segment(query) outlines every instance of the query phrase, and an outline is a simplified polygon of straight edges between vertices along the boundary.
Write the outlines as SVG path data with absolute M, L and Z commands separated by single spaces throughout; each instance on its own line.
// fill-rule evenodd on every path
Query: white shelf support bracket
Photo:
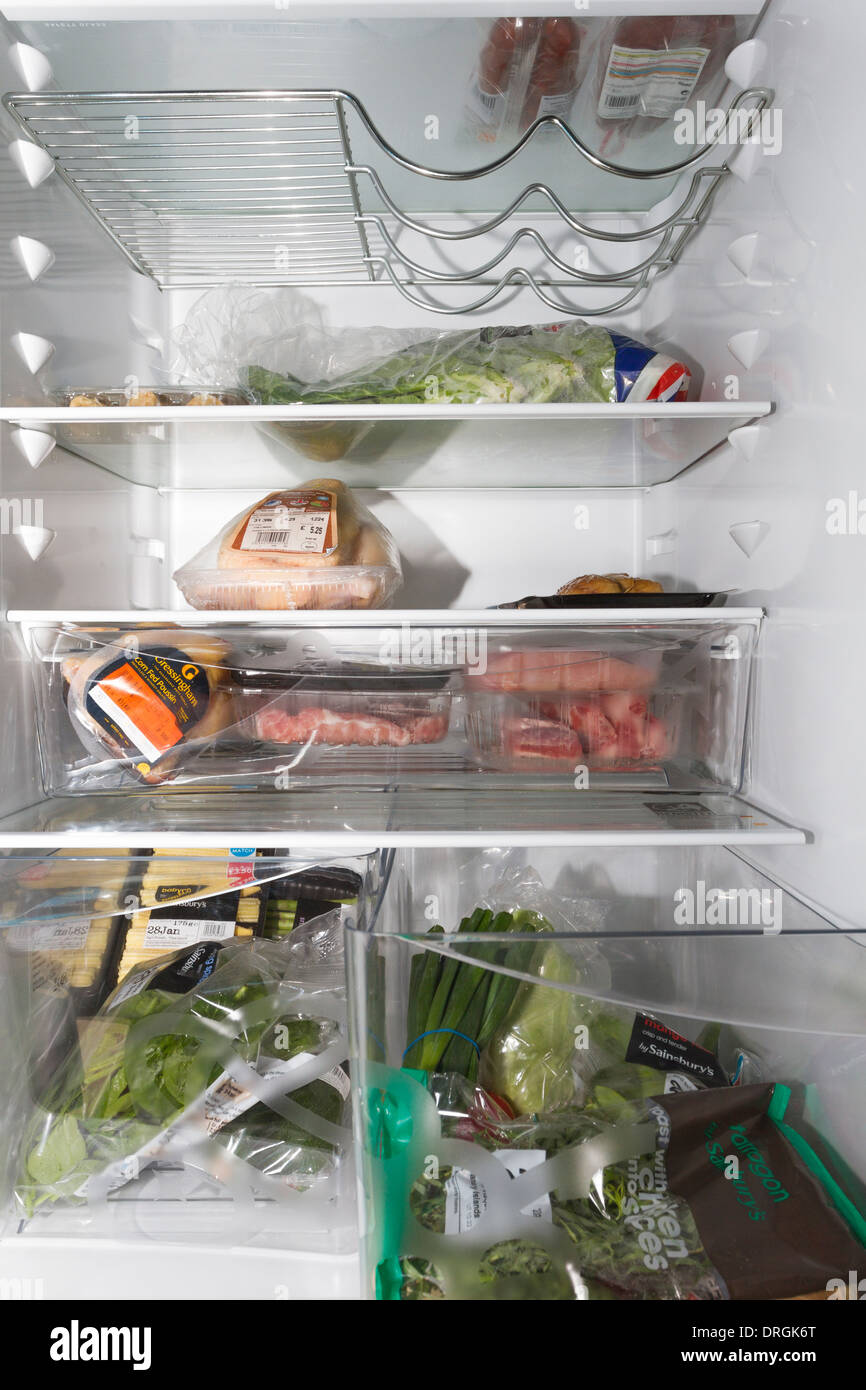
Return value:
M 55 262 L 55 254 L 46 244 L 34 238 L 20 235 L 11 239 L 10 248 L 14 257 L 33 284 L 42 277 Z
M 678 534 L 675 529 L 646 538 L 645 549 L 647 557 L 671 554 L 675 552 L 677 547 Z
M 20 525 L 14 528 L 13 533 L 32 561 L 38 562 L 56 537 L 56 532 L 46 527 L 26 525 Z
M 760 425 L 752 424 L 732 429 L 727 436 L 727 441 L 745 460 L 750 460 L 755 456 L 765 431 Z
M 765 70 L 768 54 L 767 44 L 759 39 L 750 39 L 736 46 L 728 56 L 725 65 L 725 73 L 729 80 L 739 87 L 747 88 L 752 86 Z
M 751 368 L 766 351 L 770 343 L 770 334 L 767 330 L 754 328 L 733 335 L 727 342 L 727 348 L 735 359 L 747 370 Z
M 729 261 L 740 273 L 744 279 L 748 280 L 754 268 L 757 259 L 760 246 L 760 236 L 756 233 L 751 233 L 740 237 L 729 244 L 726 253 Z
M 151 350 L 158 353 L 162 353 L 165 346 L 164 337 L 156 330 L 150 327 L 135 315 L 129 314 L 128 319 L 133 340 Z
M 41 466 L 50 455 L 56 446 L 56 438 L 48 431 L 27 428 L 22 426 L 12 429 L 11 438 L 14 447 L 30 466 L 35 469 Z
M 46 56 L 32 46 L 19 41 L 10 46 L 8 56 L 13 66 L 30 92 L 42 91 L 53 79 L 53 71 L 50 63 Z
M 759 520 L 749 522 L 737 523 L 729 527 L 729 533 L 734 542 L 747 558 L 751 558 L 755 552 L 763 542 L 770 530 L 769 524 Z
M 12 336 L 11 342 L 14 351 L 31 374 L 35 376 L 46 364 L 55 351 L 54 344 L 48 340 L 37 335 L 24 332 L 18 332 Z
M 32 190 L 38 187 L 55 171 L 55 162 L 51 155 L 31 141 L 23 139 L 17 139 L 8 146 L 10 158 Z

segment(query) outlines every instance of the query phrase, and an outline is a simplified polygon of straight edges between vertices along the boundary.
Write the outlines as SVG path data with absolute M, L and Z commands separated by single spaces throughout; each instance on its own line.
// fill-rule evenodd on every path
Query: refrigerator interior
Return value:
M 694 934 L 665 943 L 675 967 L 668 1000 L 633 1000 L 695 1019 L 721 1015 L 793 1075 L 819 1082 L 833 1139 L 855 1160 L 863 1134 L 845 1079 L 862 1061 L 862 1029 L 848 993 L 862 968 L 862 794 L 854 696 L 864 676 L 858 477 L 858 257 L 863 198 L 857 121 L 851 120 L 859 15 L 852 1 L 772 0 L 730 89 L 771 88 L 779 147 L 745 146 L 678 261 L 622 310 L 595 319 L 682 358 L 693 370 L 695 400 L 675 421 L 642 407 L 430 410 L 382 420 L 343 461 L 313 462 L 279 437 L 271 408 L 205 409 L 194 423 L 175 410 L 71 420 L 49 397 L 65 387 L 162 386 L 177 379 L 179 332 L 209 277 L 164 289 L 137 272 L 63 182 L 21 149 L 22 131 L 7 111 L 0 114 L 0 469 L 4 512 L 0 580 L 3 613 L 97 620 L 206 622 L 187 608 L 171 576 L 231 518 L 270 489 L 328 473 L 345 480 L 395 537 L 405 572 L 393 622 L 484 625 L 490 605 L 555 590 L 579 573 L 622 571 L 660 580 L 667 591 L 729 592 L 728 606 L 765 612 L 751 683 L 745 801 L 708 801 L 701 826 L 619 819 L 613 804 L 535 785 L 513 840 L 531 857 L 589 873 L 596 853 L 621 894 L 648 901 L 661 922 L 675 880 L 781 884 L 805 933 L 732 942 Z M 335 88 L 355 94 L 393 147 L 422 164 L 466 169 L 479 155 L 457 137 L 463 94 L 489 8 L 402 3 L 400 16 L 353 4 L 293 5 L 291 18 L 240 2 L 204 20 L 196 7 L 150 5 L 145 20 L 116 5 L 22 4 L 6 3 L 0 25 L 0 86 L 4 92 L 149 92 Z M 439 796 L 437 816 L 423 825 L 424 800 L 392 793 L 377 836 L 342 813 L 344 789 L 315 791 L 287 810 L 283 794 L 47 796 L 40 771 L 31 666 L 17 620 L 2 622 L 4 775 L 0 799 L 0 846 L 40 848 L 154 844 L 183 846 L 265 845 L 326 838 L 342 852 L 397 843 L 400 869 L 382 900 L 398 918 L 409 901 L 396 887 L 402 873 L 435 874 L 450 837 L 468 848 L 507 843 L 498 790 L 469 803 L 460 786 Z M 677 205 L 673 184 L 576 174 L 539 141 L 493 178 L 454 185 L 394 171 L 391 186 L 414 215 L 453 230 L 455 215 L 493 217 L 532 179 L 550 179 L 570 207 L 595 214 L 597 226 L 638 233 Z M 294 290 L 304 318 L 329 329 L 409 326 L 430 329 L 554 321 L 563 314 L 515 284 L 473 313 L 450 318 L 408 302 L 391 283 L 314 283 L 309 275 Z M 207 1232 L 173 1245 L 170 1263 L 150 1230 L 142 1240 L 107 1234 L 135 1292 L 180 1296 L 192 1277 L 216 1296 L 238 1293 L 228 1265 L 206 1258 Z M 258 1249 L 243 1259 L 249 1297 L 354 1296 L 360 1287 L 356 1256 Z M 72 1288 L 84 1261 L 94 1297 L 107 1292 L 110 1278 L 87 1236 L 48 1236 L 55 1288 Z M 538 199 L 491 235 L 497 253 L 515 227 L 528 224 L 558 245 L 562 225 Z M 592 266 L 625 269 L 650 248 L 639 240 L 594 248 Z M 26 1278 L 43 1268 L 35 1240 L 17 1239 L 9 1268 Z M 377 150 L 359 126 L 352 152 L 375 166 Z M 304 613 L 291 624 L 333 635 L 331 620 Z M 651 6 L 654 13 L 714 11 L 694 1 Z M 726 6 L 747 34 L 759 5 Z M 811 1023 L 804 1027 L 792 1005 L 808 986 Z M 637 6 L 603 2 L 599 15 L 632 13 Z M 741 819 L 759 813 L 771 829 L 762 836 Z M 227 278 L 258 282 L 240 260 Z M 461 283 L 436 289 L 466 304 Z M 527 242 L 504 265 L 535 254 Z M 604 303 L 593 290 L 583 309 Z

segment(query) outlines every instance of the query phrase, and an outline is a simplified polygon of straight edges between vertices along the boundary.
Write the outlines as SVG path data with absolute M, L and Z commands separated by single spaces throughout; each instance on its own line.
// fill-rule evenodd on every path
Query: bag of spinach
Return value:
M 48 1093 L 38 1098 L 22 1149 L 15 1197 L 25 1216 L 58 1204 L 95 1204 L 158 1162 L 169 1161 L 278 1199 L 286 1188 L 303 1191 L 333 1175 L 352 1139 L 347 1124 L 348 1078 L 341 1065 L 347 1055 L 341 920 L 333 911 L 279 943 L 255 939 L 216 946 L 202 942 L 132 969 L 93 1019 L 80 1022 L 79 1045 Z

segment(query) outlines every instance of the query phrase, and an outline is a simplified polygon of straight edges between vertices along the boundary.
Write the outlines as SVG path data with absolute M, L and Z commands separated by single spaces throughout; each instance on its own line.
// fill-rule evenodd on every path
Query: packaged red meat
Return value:
M 595 47 L 588 76 L 582 89 L 578 125 L 579 134 L 601 155 L 615 162 L 640 163 L 640 167 L 661 166 L 687 154 L 681 145 L 674 145 L 670 132 L 673 117 L 699 99 L 716 100 L 723 90 L 725 60 L 741 38 L 734 15 L 690 15 L 632 16 L 610 21 L 603 29 Z M 631 148 L 634 142 L 643 143 L 661 131 L 663 136 L 642 153 Z
M 467 695 L 466 732 L 474 754 L 483 766 L 497 770 L 571 772 L 579 765 L 613 771 L 658 768 L 676 752 L 683 695 L 681 684 L 663 676 L 663 656 L 668 643 L 662 634 L 645 638 L 629 632 L 605 633 L 605 646 L 508 648 L 488 653 L 485 672 L 465 675 Z M 585 640 L 598 642 L 599 634 Z
M 572 18 L 499 18 L 490 26 L 468 89 L 465 107 L 467 126 L 478 139 L 492 143 L 502 138 L 515 139 L 540 117 L 554 115 L 568 119 L 578 86 L 582 28 Z
M 372 608 L 384 606 L 402 581 L 398 554 L 391 535 L 339 480 L 319 477 L 292 489 L 275 491 L 232 519 L 215 538 L 173 575 L 185 598 L 195 609 L 220 610 L 240 609 L 275 610 Z
M 225 659 L 228 648 L 224 642 L 205 633 L 171 628 L 124 634 L 90 652 L 68 656 L 63 662 L 63 677 L 68 684 L 67 707 L 75 731 L 87 750 L 98 755 L 108 754 L 112 761 L 139 781 L 154 785 L 174 778 L 192 742 L 209 742 L 233 721 L 232 699 L 227 689 Z
M 420 673 L 383 665 L 344 663 L 326 669 L 297 667 L 290 672 L 244 670 L 233 673 L 243 689 L 237 700 L 247 733 L 254 741 L 284 745 L 390 746 L 395 747 L 441 742 L 448 733 L 451 707 L 450 670 Z
M 467 737 L 477 761 L 486 769 L 512 772 L 539 771 L 570 774 L 580 767 L 609 772 L 643 772 L 660 769 L 678 750 L 683 695 L 676 691 L 658 691 L 647 696 L 637 691 L 622 691 L 573 697 L 518 696 L 483 693 L 468 694 L 465 722 Z

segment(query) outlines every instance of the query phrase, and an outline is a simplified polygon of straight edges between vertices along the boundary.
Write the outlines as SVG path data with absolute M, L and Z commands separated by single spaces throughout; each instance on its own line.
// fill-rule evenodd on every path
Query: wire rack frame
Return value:
M 594 317 L 624 308 L 679 259 L 686 243 L 707 218 L 731 162 L 707 163 L 721 134 L 677 163 L 645 172 L 616 164 L 594 153 L 560 116 L 542 116 L 501 156 L 469 170 L 436 169 L 416 162 L 394 150 L 356 97 L 342 90 L 83 92 L 6 95 L 2 104 L 27 136 L 51 156 L 58 174 L 136 270 L 154 280 L 161 289 L 203 287 L 239 279 L 263 285 L 390 284 L 411 303 L 444 315 L 478 310 L 510 287 L 526 286 L 555 311 Z M 553 128 L 578 157 L 614 179 L 649 181 L 679 179 L 687 185 L 674 210 L 651 226 L 625 232 L 596 227 L 570 211 L 547 183 L 530 182 L 501 213 L 456 230 L 424 222 L 404 211 L 390 196 L 378 168 L 353 162 L 347 112 L 359 121 L 389 163 L 423 179 L 462 183 L 491 176 L 511 163 L 546 128 Z M 591 243 L 655 242 L 653 248 L 625 270 L 594 272 L 567 263 L 537 228 L 520 224 L 502 245 L 467 269 L 445 269 L 397 244 L 403 232 L 433 250 L 458 243 L 480 244 L 506 225 L 532 196 L 546 202 L 557 225 Z M 774 95 L 768 88 L 750 88 L 735 95 L 728 112 L 747 139 Z M 432 292 L 447 286 L 483 291 L 454 305 Z M 525 244 L 537 252 L 534 266 L 505 264 Z M 612 293 L 601 304 L 558 292 L 563 289 Z M 371 189 L 386 211 L 365 211 L 361 186 Z

